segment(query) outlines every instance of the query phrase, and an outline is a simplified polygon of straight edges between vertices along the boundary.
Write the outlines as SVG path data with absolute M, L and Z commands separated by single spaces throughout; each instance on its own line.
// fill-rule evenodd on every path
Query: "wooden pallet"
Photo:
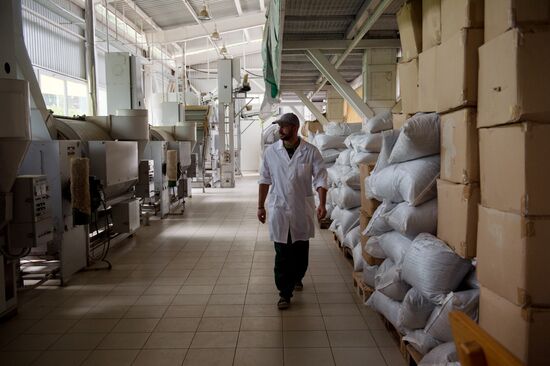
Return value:
M 357 295 L 359 296 L 362 301 L 363 305 L 365 303 L 370 296 L 374 291 L 375 290 L 366 284 L 365 284 L 362 278 L 362 272 L 352 272 L 353 285 L 356 290 Z
M 380 314 L 381 319 L 389 333 L 393 336 L 392 337 L 397 344 L 399 348 L 400 352 L 405 360 L 407 365 L 411 366 L 415 366 L 419 364 L 423 356 L 407 342 L 403 340 L 403 336 L 384 316 Z

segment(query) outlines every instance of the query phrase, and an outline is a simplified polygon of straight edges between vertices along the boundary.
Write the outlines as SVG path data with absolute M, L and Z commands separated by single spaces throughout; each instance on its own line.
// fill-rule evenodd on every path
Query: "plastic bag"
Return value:
M 442 304 L 448 293 L 455 290 L 472 267 L 470 261 L 462 258 L 456 254 L 443 242 L 431 234 L 423 233 L 417 236 L 405 256 L 402 267 L 402 276 L 405 281 L 415 287 L 427 298 L 436 304 Z
M 338 192 L 336 196 L 335 194 L 336 203 L 340 208 L 345 209 L 352 209 L 361 206 L 361 192 L 353 189 L 346 185 L 342 185 L 342 186 L 338 188 Z
M 405 282 L 401 280 L 401 275 L 400 268 L 389 259 L 386 259 L 379 268 L 375 277 L 375 289 L 394 300 L 401 302 L 411 287 Z
M 344 141 L 346 136 L 339 136 L 320 133 L 315 136 L 315 145 L 321 151 L 329 149 L 344 149 L 345 147 Z
M 440 159 L 439 155 L 432 156 L 397 164 L 390 165 L 375 174 L 368 177 L 368 182 L 372 196 L 380 201 L 387 200 L 397 203 L 405 201 L 413 206 L 417 206 L 436 197 L 437 193 L 436 184 L 440 169 Z
M 362 277 L 364 282 L 369 286 L 373 288 L 375 287 L 375 277 L 378 270 L 379 266 L 371 266 L 364 262 L 363 265 L 363 275 Z
M 349 231 L 345 236 L 345 237 L 342 243 L 343 245 L 348 247 L 352 249 L 357 245 L 360 243 L 360 227 L 358 226 Z
M 457 350 L 454 342 L 447 342 L 440 345 L 434 348 L 424 356 L 418 366 L 450 366 L 449 363 L 455 363 L 459 361 Z
M 377 236 L 381 235 L 392 230 L 392 227 L 387 224 L 384 214 L 392 209 L 396 205 L 388 201 L 383 201 L 378 207 L 373 214 L 372 218 L 368 222 L 367 226 L 362 234 L 370 237 Z
M 362 255 L 362 249 L 360 244 L 353 246 L 352 253 L 354 267 L 354 271 L 362 271 L 363 269 L 364 261 Z
M 440 153 L 440 119 L 438 113 L 431 113 L 429 114 L 418 114 L 408 119 L 402 129 L 401 133 L 394 146 L 388 161 L 391 165 L 392 164 L 408 161 Z
M 389 259 L 394 263 L 400 267 L 403 261 L 405 255 L 408 250 L 412 244 L 411 240 L 395 231 L 391 231 L 386 233 L 379 236 L 378 239 L 379 244 L 385 255 Z
M 400 326 L 410 329 L 422 329 L 426 326 L 427 322 L 435 307 L 435 305 L 422 295 L 418 290 L 413 287 L 408 291 L 401 304 L 398 320 Z
M 398 315 L 400 306 L 400 303 L 391 299 L 379 291 L 374 291 L 366 302 L 365 304 L 381 314 L 402 334 L 406 334 L 408 330 L 398 327 L 397 320 Z
M 384 213 L 383 217 L 389 226 L 394 230 L 406 236 L 412 240 L 419 234 L 425 232 L 425 233 L 436 234 L 437 230 L 437 199 L 433 199 L 415 207 L 409 205 L 405 202 L 399 204 L 389 211 Z
M 393 118 L 391 112 L 392 111 L 384 111 L 367 120 L 363 127 L 363 131 L 369 133 L 374 133 L 393 129 L 393 121 L 392 123 Z
M 405 336 L 403 337 L 403 341 L 410 343 L 417 351 L 424 355 L 426 354 L 436 347 L 442 343 L 439 341 L 423 331 L 424 330 L 417 330 L 410 332 Z
M 453 337 L 449 320 L 449 315 L 451 311 L 455 310 L 463 312 L 475 321 L 478 319 L 479 297 L 480 291 L 477 289 L 452 293 L 447 296 L 443 304 L 443 305 L 436 307 L 429 318 L 424 331 L 440 341 L 445 342 L 449 342 L 453 341 Z

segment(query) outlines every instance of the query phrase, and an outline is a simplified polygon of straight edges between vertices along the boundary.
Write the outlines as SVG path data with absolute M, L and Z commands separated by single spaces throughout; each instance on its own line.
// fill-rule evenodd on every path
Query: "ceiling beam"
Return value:
M 203 34 L 207 36 L 207 38 L 214 48 L 219 56 L 225 58 L 226 56 L 222 54 L 219 48 L 209 35 L 213 32 L 211 30 L 209 31 L 198 17 L 195 11 L 188 1 L 186 0 L 182 0 L 182 1 L 189 12 L 197 24 L 202 30 Z M 176 41 L 172 41 L 171 43 L 175 42 Z
M 152 40 L 156 43 L 161 43 L 184 42 L 199 38 L 205 37 L 214 31 L 214 22 L 210 22 L 202 25 L 192 25 L 180 27 L 173 29 L 155 32 L 149 32 L 146 34 L 148 39 Z M 221 18 L 216 20 L 216 25 L 219 33 L 226 33 L 231 31 L 235 31 L 247 28 L 252 28 L 265 25 L 265 15 L 261 13 L 249 13 L 237 18 L 235 17 Z M 204 28 L 206 28 L 206 33 Z
M 306 54 L 311 61 L 331 84 L 338 93 L 360 114 L 365 118 L 371 118 L 374 114 L 371 108 L 363 102 L 362 98 L 353 90 L 347 81 L 343 78 L 335 67 L 319 50 L 308 50 Z
M 325 50 L 345 50 L 354 42 L 350 40 L 310 40 L 308 41 L 283 41 L 283 51 L 294 50 L 320 49 Z M 385 48 L 400 48 L 400 39 L 365 39 L 360 41 L 355 45 L 354 49 Z
M 235 5 L 237 12 L 239 16 L 242 16 L 243 13 L 242 8 L 240 1 L 241 0 L 234 0 Z
M 322 113 L 304 94 L 300 92 L 295 93 L 305 106 L 317 119 L 322 125 L 326 125 L 329 123 L 325 116 Z

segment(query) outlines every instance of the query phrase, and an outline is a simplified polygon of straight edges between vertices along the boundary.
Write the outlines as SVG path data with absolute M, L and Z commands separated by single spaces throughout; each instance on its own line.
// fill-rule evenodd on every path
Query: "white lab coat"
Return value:
M 291 160 L 280 139 L 265 150 L 258 183 L 270 185 L 267 207 L 270 233 L 270 240 L 282 243 L 287 243 L 289 229 L 293 241 L 304 241 L 314 237 L 315 229 L 314 223 L 315 209 L 313 186 L 317 190 L 320 186 L 328 190 L 327 179 L 327 174 L 322 156 L 316 147 L 302 139 Z

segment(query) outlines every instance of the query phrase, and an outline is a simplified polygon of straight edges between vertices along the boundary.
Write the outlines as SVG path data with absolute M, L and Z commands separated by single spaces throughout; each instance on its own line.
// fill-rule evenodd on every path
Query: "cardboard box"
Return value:
M 419 111 L 418 98 L 419 93 L 418 82 L 419 67 L 417 58 L 416 58 L 408 62 L 397 64 L 398 72 L 400 83 L 400 92 L 402 107 L 402 112 L 408 114 L 413 114 Z
M 408 115 L 406 114 L 393 114 L 392 119 L 393 117 L 393 129 L 401 129 L 405 123 L 408 118 Z
M 402 49 L 402 61 L 408 61 L 418 56 L 422 49 L 422 0 L 407 1 L 396 14 Z
M 482 204 L 487 207 L 495 208 L 504 211 L 517 213 L 523 215 L 550 215 L 550 171 L 548 167 L 548 159 L 550 155 L 550 124 L 540 124 L 528 122 L 479 130 L 480 148 L 480 169 Z
M 436 81 L 437 69 L 437 50 L 438 46 L 437 46 L 422 52 L 419 56 L 419 65 L 418 80 L 419 90 L 418 103 L 419 111 L 426 112 L 432 112 L 437 110 L 437 85 Z
M 484 20 L 484 0 L 441 0 L 441 42 L 445 42 L 450 39 L 464 28 L 483 28 Z
M 422 47 L 424 51 L 440 44 L 441 42 L 441 0 L 422 0 Z
M 478 73 L 478 49 L 483 43 L 483 29 L 463 29 L 448 40 L 437 47 L 436 74 L 437 75 L 436 88 L 437 112 L 443 112 L 466 106 L 476 105 L 477 101 Z
M 550 2 L 547 0 L 485 0 L 485 43 L 512 28 L 528 24 L 546 24 L 550 23 Z
M 442 179 L 456 183 L 467 184 L 474 182 L 479 182 L 479 154 L 478 131 L 476 127 L 476 109 L 472 108 L 464 108 L 459 110 L 441 115 L 441 136 L 440 140 L 441 146 L 441 171 L 440 175 Z
M 462 185 L 438 179 L 437 184 L 438 223 L 437 228 L 437 236 L 456 252 L 460 256 L 464 258 L 474 258 L 476 254 L 477 230 L 477 208 L 480 198 L 480 192 L 478 184 Z
M 550 274 L 550 217 L 544 217 L 536 216 L 526 217 L 489 208 L 479 205 L 478 240 L 478 258 L 477 275 L 480 283 L 516 305 L 550 306 L 550 293 L 547 282 Z
M 361 211 L 366 213 L 367 217 L 372 217 L 374 212 L 380 204 L 380 202 L 374 199 L 367 198 L 366 193 L 365 184 L 365 180 L 370 174 L 374 168 L 374 164 L 360 164 L 359 167 L 360 172 L 361 192 Z
M 548 365 L 548 349 L 550 349 L 550 338 L 548 335 L 548 329 L 550 329 L 550 309 L 530 307 L 524 308 L 515 305 L 507 301 L 485 287 L 481 287 L 480 294 L 479 325 L 483 329 L 523 362 L 527 365 Z
M 550 55 L 550 29 L 530 30 L 513 29 L 495 38 L 479 48 L 478 118 L 478 127 L 488 127 L 496 125 L 527 120 L 543 122 L 550 122 L 550 104 L 547 99 L 550 94 L 550 72 L 548 71 Z

